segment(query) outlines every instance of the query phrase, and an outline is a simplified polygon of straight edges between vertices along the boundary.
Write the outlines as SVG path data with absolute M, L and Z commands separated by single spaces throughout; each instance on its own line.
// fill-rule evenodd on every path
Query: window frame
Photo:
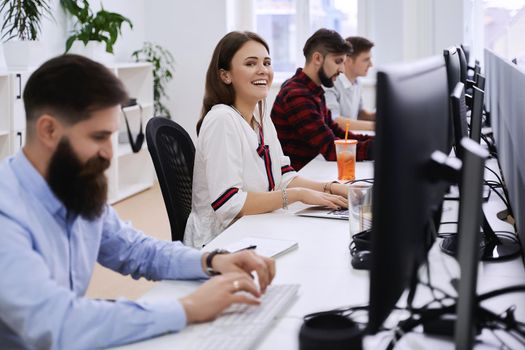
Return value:
M 311 21 L 310 8 L 311 0 L 295 0 L 296 22 L 295 24 L 297 28 L 295 37 L 296 57 L 296 61 L 295 63 L 296 67 L 300 67 L 304 62 L 302 49 L 306 41 L 310 36 L 310 25 Z M 366 9 L 366 0 L 356 0 L 357 4 L 357 21 L 356 26 L 358 34 L 362 29 L 366 28 L 365 24 L 366 14 L 360 15 L 360 9 Z M 275 71 L 275 79 L 279 81 L 283 81 L 296 71 Z M 252 16 L 253 20 L 252 29 L 255 33 L 257 30 L 257 17 L 256 13 L 257 9 L 256 0 L 252 0 L 252 7 L 253 11 Z

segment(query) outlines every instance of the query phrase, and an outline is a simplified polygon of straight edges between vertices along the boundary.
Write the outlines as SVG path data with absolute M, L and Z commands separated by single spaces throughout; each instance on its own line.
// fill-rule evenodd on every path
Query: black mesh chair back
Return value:
M 156 172 L 162 193 L 170 223 L 173 242 L 177 240 L 182 241 L 188 217 L 191 211 L 192 193 L 192 182 L 195 153 L 195 147 L 189 135 L 180 125 L 173 121 L 163 117 L 153 117 L 148 123 L 146 127 L 146 138 L 148 147 Z

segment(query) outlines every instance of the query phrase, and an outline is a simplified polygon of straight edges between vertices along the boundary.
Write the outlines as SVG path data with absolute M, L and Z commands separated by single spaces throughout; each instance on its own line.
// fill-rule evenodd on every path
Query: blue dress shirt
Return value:
M 122 300 L 114 302 L 88 299 L 83 297 L 93 272 L 95 262 L 125 275 L 129 274 L 134 278 L 144 277 L 151 280 L 168 279 L 193 279 L 206 277 L 201 266 L 202 252 L 184 246 L 178 242 L 161 241 L 147 236 L 121 221 L 111 207 L 107 206 L 99 219 L 86 220 L 79 216 L 67 219 L 65 207 L 55 196 L 44 179 L 21 152 L 0 163 L 0 290 L 0 349 L 68 349 L 101 348 L 131 342 L 163 333 L 181 330 L 186 324 L 186 317 L 182 305 L 176 301 L 152 303 L 144 303 Z

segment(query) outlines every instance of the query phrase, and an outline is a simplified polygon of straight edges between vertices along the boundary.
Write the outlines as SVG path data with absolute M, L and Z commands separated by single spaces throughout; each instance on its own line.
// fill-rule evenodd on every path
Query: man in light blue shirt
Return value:
M 258 304 L 257 299 L 276 274 L 273 260 L 261 257 L 251 251 L 229 254 L 218 251 L 204 253 L 184 246 L 178 242 L 160 241 L 147 236 L 121 221 L 113 209 L 107 205 L 107 181 L 103 172 L 109 167 L 112 154 L 111 135 L 118 130 L 120 106 L 128 97 L 120 81 L 102 65 L 77 55 L 63 55 L 48 61 L 33 73 L 23 93 L 27 122 L 27 141 L 22 151 L 0 164 L 0 292 L 0 349 L 70 349 L 101 348 L 130 342 L 181 329 L 189 323 L 211 320 L 232 303 Z M 135 278 L 144 277 L 151 280 L 170 279 L 200 279 L 216 273 L 223 274 L 209 280 L 193 293 L 177 301 L 145 303 L 122 300 L 115 301 L 91 300 L 83 297 L 97 261 L 104 266 Z M 250 277 L 252 270 L 259 276 L 260 292 Z M 240 290 L 248 291 L 254 297 L 236 293 Z
M 344 64 L 344 74 L 339 75 L 332 88 L 325 88 L 325 97 L 327 106 L 331 112 L 332 118 L 341 128 L 346 129 L 347 122 L 351 130 L 375 130 L 375 113 L 367 111 L 363 106 L 361 91 L 361 85 L 358 78 L 366 76 L 370 67 L 372 67 L 372 61 L 371 50 L 374 44 L 366 38 L 355 36 L 344 39 L 352 45 L 353 50 L 352 54 L 348 55 Z

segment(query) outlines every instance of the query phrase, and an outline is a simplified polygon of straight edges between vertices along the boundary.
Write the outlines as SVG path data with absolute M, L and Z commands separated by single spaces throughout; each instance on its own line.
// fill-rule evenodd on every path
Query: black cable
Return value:
M 496 181 L 490 180 L 484 180 L 484 184 L 491 187 L 493 189 L 503 188 L 503 185 L 500 183 Z
M 458 221 L 448 221 L 444 222 L 440 222 L 440 225 L 451 224 L 458 224 Z
M 525 340 L 522 339 L 523 335 L 519 334 L 519 335 L 514 334 L 515 330 L 511 330 L 513 329 L 507 331 L 505 328 L 502 328 L 502 330 L 504 330 L 517 341 L 525 347 Z
M 346 184 L 352 184 L 360 182 L 370 183 L 373 184 L 374 182 L 374 178 L 366 178 L 364 179 L 360 179 L 350 180 L 343 183 Z
M 390 342 L 389 346 L 398 341 L 405 333 L 409 332 L 418 326 L 428 321 L 436 319 L 443 315 L 455 313 L 457 304 L 455 304 L 439 309 L 432 309 L 412 308 L 412 316 L 406 320 L 399 322 L 395 334 L 395 338 Z M 525 291 L 525 285 L 519 285 L 515 286 L 507 287 L 501 289 L 485 293 L 476 297 L 475 305 L 478 305 L 478 313 L 482 316 L 498 320 L 500 317 L 492 312 L 482 307 L 480 304 L 482 301 L 504 294 Z M 419 318 L 415 319 L 415 315 L 419 315 Z M 402 335 L 398 338 L 397 338 L 398 334 Z
M 457 231 L 455 232 L 439 232 L 437 235 L 438 238 L 448 238 L 448 237 L 457 235 Z M 440 226 L 443 225 L 450 225 L 455 224 L 453 225 L 458 225 L 459 222 L 457 221 L 449 221 L 445 222 L 440 222 Z
M 504 198 L 503 195 L 494 189 L 493 189 L 491 185 L 488 185 L 493 191 L 502 201 L 507 208 L 508 209 L 510 210 L 510 205 L 507 198 Z M 498 187 L 502 189 L 503 189 L 503 185 L 502 187 Z
M 508 191 L 506 187 L 502 185 L 502 188 L 506 201 L 505 201 L 507 208 L 509 214 L 510 212 L 510 215 L 513 215 L 513 211 L 510 205 L 510 199 Z M 504 185 L 503 174 L 499 158 L 496 158 L 499 171 L 502 175 L 501 177 L 494 173 L 498 179 L 500 179 L 501 184 Z M 516 225 L 514 225 L 516 232 L 517 230 Z M 497 191 L 494 192 L 498 193 Z
M 503 184 L 503 181 L 501 177 L 492 169 L 486 165 L 485 164 L 484 168 L 493 174 L 498 180 L 500 184 Z
M 448 238 L 453 236 L 457 236 L 459 234 L 456 232 L 441 232 L 443 233 L 439 233 L 437 237 L 440 238 Z
M 499 342 L 504 348 L 502 349 L 511 349 L 513 348 L 509 347 L 507 343 L 506 343 L 500 338 L 492 327 L 487 327 L 491 332 L 493 335 Z
M 499 233 L 516 242 L 519 243 L 519 241 L 518 237 L 515 232 L 507 231 L 494 231 L 494 233 Z
M 448 293 L 447 293 L 443 290 L 437 287 L 432 286 L 431 280 L 430 267 L 430 263 L 428 258 L 427 257 L 425 267 L 426 265 L 427 282 L 422 282 L 420 281 L 419 283 L 426 286 L 426 287 L 430 289 L 432 296 L 434 299 L 434 301 L 437 301 L 442 307 L 446 306 L 442 303 L 442 301 L 438 299 L 435 293 L 437 289 L 442 295 L 447 296 L 448 296 Z

